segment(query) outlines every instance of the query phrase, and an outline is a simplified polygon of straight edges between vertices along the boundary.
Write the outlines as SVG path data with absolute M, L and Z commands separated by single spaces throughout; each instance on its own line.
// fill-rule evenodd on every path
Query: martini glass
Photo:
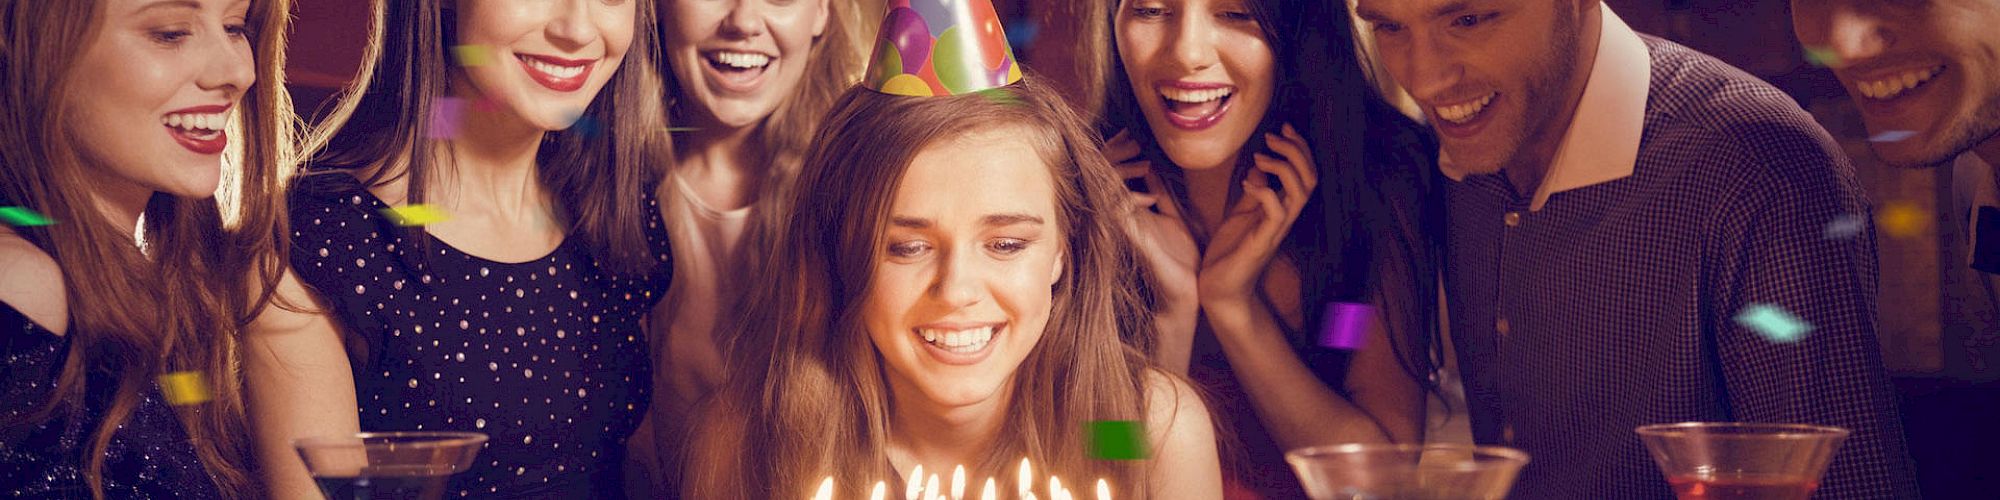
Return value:
M 1806 500 L 1817 487 L 1836 450 L 1848 435 L 1848 430 L 1835 427 L 1793 424 L 1747 423 L 1709 423 L 1692 422 L 1642 426 L 1635 429 L 1681 500 Z
M 1500 500 L 1506 497 L 1520 469 L 1529 459 L 1528 454 L 1509 448 L 1451 444 L 1405 445 L 1373 444 L 1348 444 L 1332 446 L 1305 448 L 1288 452 L 1285 457 L 1300 478 L 1307 493 L 1314 500 Z
M 294 445 L 327 500 L 438 500 L 444 497 L 448 476 L 470 468 L 487 437 L 480 433 L 458 432 L 387 432 L 306 438 L 295 440 Z

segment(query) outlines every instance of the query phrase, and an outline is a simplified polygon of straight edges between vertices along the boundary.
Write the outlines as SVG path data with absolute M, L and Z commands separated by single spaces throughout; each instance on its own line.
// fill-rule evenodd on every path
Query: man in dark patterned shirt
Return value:
M 1875 336 L 1876 256 L 1869 209 L 1847 160 L 1824 130 L 1782 93 L 1738 70 L 1682 46 L 1637 34 L 1598 0 L 1360 0 L 1358 13 L 1371 24 L 1390 74 L 1410 90 L 1440 136 L 1446 220 L 1444 288 L 1476 441 L 1517 447 L 1533 456 L 1516 483 L 1515 498 L 1548 499 L 1672 498 L 1671 489 L 1632 430 L 1640 425 L 1689 421 L 1793 422 L 1836 426 L 1852 430 L 1823 479 L 1818 498 L 1910 498 L 1917 494 L 1896 407 Z M 1857 228 L 1829 234 L 1829 224 Z

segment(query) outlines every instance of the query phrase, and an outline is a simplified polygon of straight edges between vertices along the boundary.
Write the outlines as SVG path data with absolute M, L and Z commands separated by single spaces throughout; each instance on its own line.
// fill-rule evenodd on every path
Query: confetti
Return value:
M 432 139 L 452 139 L 458 134 L 461 116 L 466 104 L 465 100 L 461 98 L 446 97 L 440 99 L 432 106 L 429 126 L 425 137 Z
M 45 226 L 55 224 L 52 219 L 31 209 L 14 206 L 0 207 L 0 221 L 8 225 L 20 227 L 39 226 Z
M 1752 304 L 1745 308 L 1735 317 L 1735 321 L 1740 325 L 1757 331 L 1767 339 L 1774 342 L 1783 343 L 1796 342 L 1812 331 L 1814 327 L 1781 308 L 1771 304 Z
M 1888 131 L 1872 136 L 1868 139 L 1870 142 L 1881 143 L 1888 143 L 1901 142 L 1917 135 L 1916 132 L 1904 130 L 1896 130 L 1894 131 Z
M 420 204 L 380 209 L 380 212 L 398 226 L 406 227 L 415 226 L 422 226 L 444 221 L 450 218 L 449 213 L 432 205 Z
M 210 391 L 201 372 L 182 371 L 159 375 L 157 382 L 163 395 L 170 405 L 181 406 L 204 403 L 210 400 Z
M 475 67 L 493 65 L 495 61 L 495 57 L 491 48 L 483 45 L 458 45 L 451 48 L 459 64 L 466 67 Z
M 597 122 L 588 116 L 579 116 L 571 125 L 570 130 L 582 136 L 587 137 L 594 136 L 599 129 Z
M 1146 437 L 1141 423 L 1137 421 L 1091 421 L 1086 428 L 1086 436 L 1091 457 L 1102 460 L 1139 460 L 1147 458 L 1149 448 L 1146 443 Z
M 1034 20 L 1019 20 L 1010 24 L 1006 34 L 1010 46 L 1018 48 L 1030 45 L 1038 38 L 1041 27 Z
M 1831 49 L 1822 47 L 1806 47 L 1806 57 L 1809 62 L 1816 66 L 1837 69 L 1843 67 L 1845 63 L 1842 57 L 1836 52 Z
M 1864 216 L 1856 214 L 1847 214 L 1837 218 L 1827 225 L 1824 232 L 1824 239 L 1845 239 L 1854 237 L 1864 229 L 1866 220 Z
M 1877 215 L 1877 223 L 1888 235 L 1899 238 L 1910 238 L 1920 236 L 1926 231 L 1931 218 L 1924 210 L 1906 202 L 1895 202 L 1887 205 Z
M 1375 314 L 1374 308 L 1368 304 L 1329 302 L 1326 307 L 1318 342 L 1321 347 L 1345 350 L 1353 350 L 1359 348 L 1365 336 L 1366 329 L 1373 321 Z

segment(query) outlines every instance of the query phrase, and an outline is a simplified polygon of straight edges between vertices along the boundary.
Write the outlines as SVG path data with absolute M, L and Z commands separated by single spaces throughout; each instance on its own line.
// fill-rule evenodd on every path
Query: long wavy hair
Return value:
M 578 120 L 585 125 L 546 133 L 537 155 L 538 180 L 551 194 L 567 233 L 582 240 L 595 261 L 613 271 L 634 276 L 649 271 L 656 261 L 650 256 L 643 229 L 648 209 L 638 202 L 659 180 L 669 147 L 660 76 L 648 70 L 660 56 L 654 1 L 638 1 L 633 41 L 619 68 Z M 429 180 L 441 174 L 439 163 L 451 161 L 443 140 L 427 137 L 443 98 L 450 96 L 451 72 L 456 71 L 450 50 L 456 43 L 456 11 L 444 0 L 373 0 L 371 26 L 358 79 L 342 92 L 331 114 L 306 138 L 307 174 L 340 173 L 357 176 L 369 187 L 407 180 L 407 203 L 419 204 L 428 198 Z M 422 226 L 407 228 L 416 237 Z M 365 177 L 351 172 L 370 171 Z
M 1353 25 L 1346 0 L 1277 1 L 1253 0 L 1246 3 L 1277 60 L 1276 95 L 1262 119 L 1259 132 L 1274 132 L 1291 123 L 1308 141 L 1322 181 L 1281 244 L 1280 253 L 1300 271 L 1303 330 L 1279 324 L 1321 380 L 1340 391 L 1347 363 L 1346 354 L 1319 347 L 1311 334 L 1324 320 L 1326 302 L 1368 302 L 1378 307 L 1400 366 L 1427 391 L 1436 391 L 1435 373 L 1442 360 L 1437 314 L 1436 283 L 1438 245 L 1431 237 L 1442 213 L 1432 201 L 1436 146 L 1422 128 L 1386 104 L 1372 89 L 1354 41 Z M 1191 212 L 1186 177 L 1158 145 L 1129 82 L 1113 36 L 1105 131 L 1129 130 L 1183 214 Z M 1260 290 L 1260 300 L 1275 316 L 1282 308 Z M 1236 181 L 1255 171 L 1240 163 L 1233 174 Z M 1115 19 L 1120 0 L 1099 0 L 1109 4 L 1108 19 Z M 1254 133 L 1244 153 L 1263 147 Z M 1189 226 L 1203 240 L 1201 228 Z
M 728 383 L 710 401 L 704 416 L 740 421 L 740 433 L 698 433 L 690 449 L 688 493 L 704 498 L 803 498 L 823 475 L 835 477 L 844 497 L 860 497 L 868 485 L 894 476 L 886 456 L 892 405 L 883 362 L 860 320 L 861 305 L 875 284 L 871 283 L 895 192 L 913 158 L 926 147 L 979 129 L 1015 124 L 1054 173 L 1065 272 L 1055 286 L 1047 332 L 1017 370 L 999 442 L 968 469 L 974 476 L 1013 477 L 1005 467 L 1027 456 L 1041 471 L 1077 478 L 1106 478 L 1128 491 L 1144 491 L 1145 464 L 1088 460 L 1081 429 L 1088 420 L 1143 420 L 1148 403 L 1143 389 L 1151 371 L 1141 349 L 1124 343 L 1122 337 L 1152 337 L 1143 302 L 1129 285 L 1138 261 L 1116 221 L 1122 213 L 1122 184 L 1098 151 L 1099 145 L 1069 106 L 1032 74 L 1014 85 L 968 95 L 917 98 L 886 95 L 856 86 L 843 96 L 810 147 L 800 179 L 792 206 L 812 208 L 794 211 L 743 310 L 761 311 L 738 326 Z
M 176 408 L 176 415 L 203 466 L 225 495 L 251 498 L 261 493 L 248 472 L 250 461 L 237 348 L 246 325 L 268 300 L 285 266 L 286 246 L 282 183 L 290 157 L 295 121 L 283 83 L 289 0 L 255 0 L 247 15 L 256 79 L 229 122 L 230 135 L 240 137 L 217 166 L 225 172 L 216 197 L 184 198 L 156 192 L 146 205 L 135 245 L 134 228 L 116 226 L 98 211 L 93 187 L 97 182 L 65 125 L 72 113 L 64 104 L 83 97 L 71 92 L 76 62 L 105 24 L 103 2 L 79 0 L 0 0 L 0 119 L 12 125 L 0 128 L 0 200 L 50 215 L 59 225 L 14 227 L 16 233 L 53 258 L 62 272 L 70 315 L 69 350 L 49 400 L 21 421 L 4 422 L 9 428 L 85 411 L 85 384 L 111 383 L 116 389 L 79 455 L 92 497 L 103 498 L 105 455 L 115 431 L 128 422 L 159 374 L 192 371 L 205 376 L 210 401 Z

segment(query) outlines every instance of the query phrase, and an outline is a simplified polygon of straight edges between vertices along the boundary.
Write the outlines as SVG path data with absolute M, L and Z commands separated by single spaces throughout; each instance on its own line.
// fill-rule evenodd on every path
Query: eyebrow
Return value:
M 141 13 L 160 8 L 168 8 L 177 7 L 195 10 L 200 10 L 201 4 L 196 0 L 160 0 L 144 6 L 136 10 L 135 13 Z
M 1426 17 L 1431 19 L 1450 16 L 1474 9 L 1472 0 L 1456 0 L 1430 10 Z M 1389 16 L 1365 6 L 1356 6 L 1355 15 L 1365 21 L 1373 23 L 1394 22 Z
M 1013 213 L 1006 213 L 1002 214 L 990 214 L 981 218 L 982 225 L 989 226 L 1006 226 L 1022 224 L 1045 225 L 1045 220 L 1041 217 L 1027 214 Z M 934 226 L 934 221 L 927 219 L 904 216 L 892 216 L 891 221 L 891 226 L 910 229 L 927 229 Z

